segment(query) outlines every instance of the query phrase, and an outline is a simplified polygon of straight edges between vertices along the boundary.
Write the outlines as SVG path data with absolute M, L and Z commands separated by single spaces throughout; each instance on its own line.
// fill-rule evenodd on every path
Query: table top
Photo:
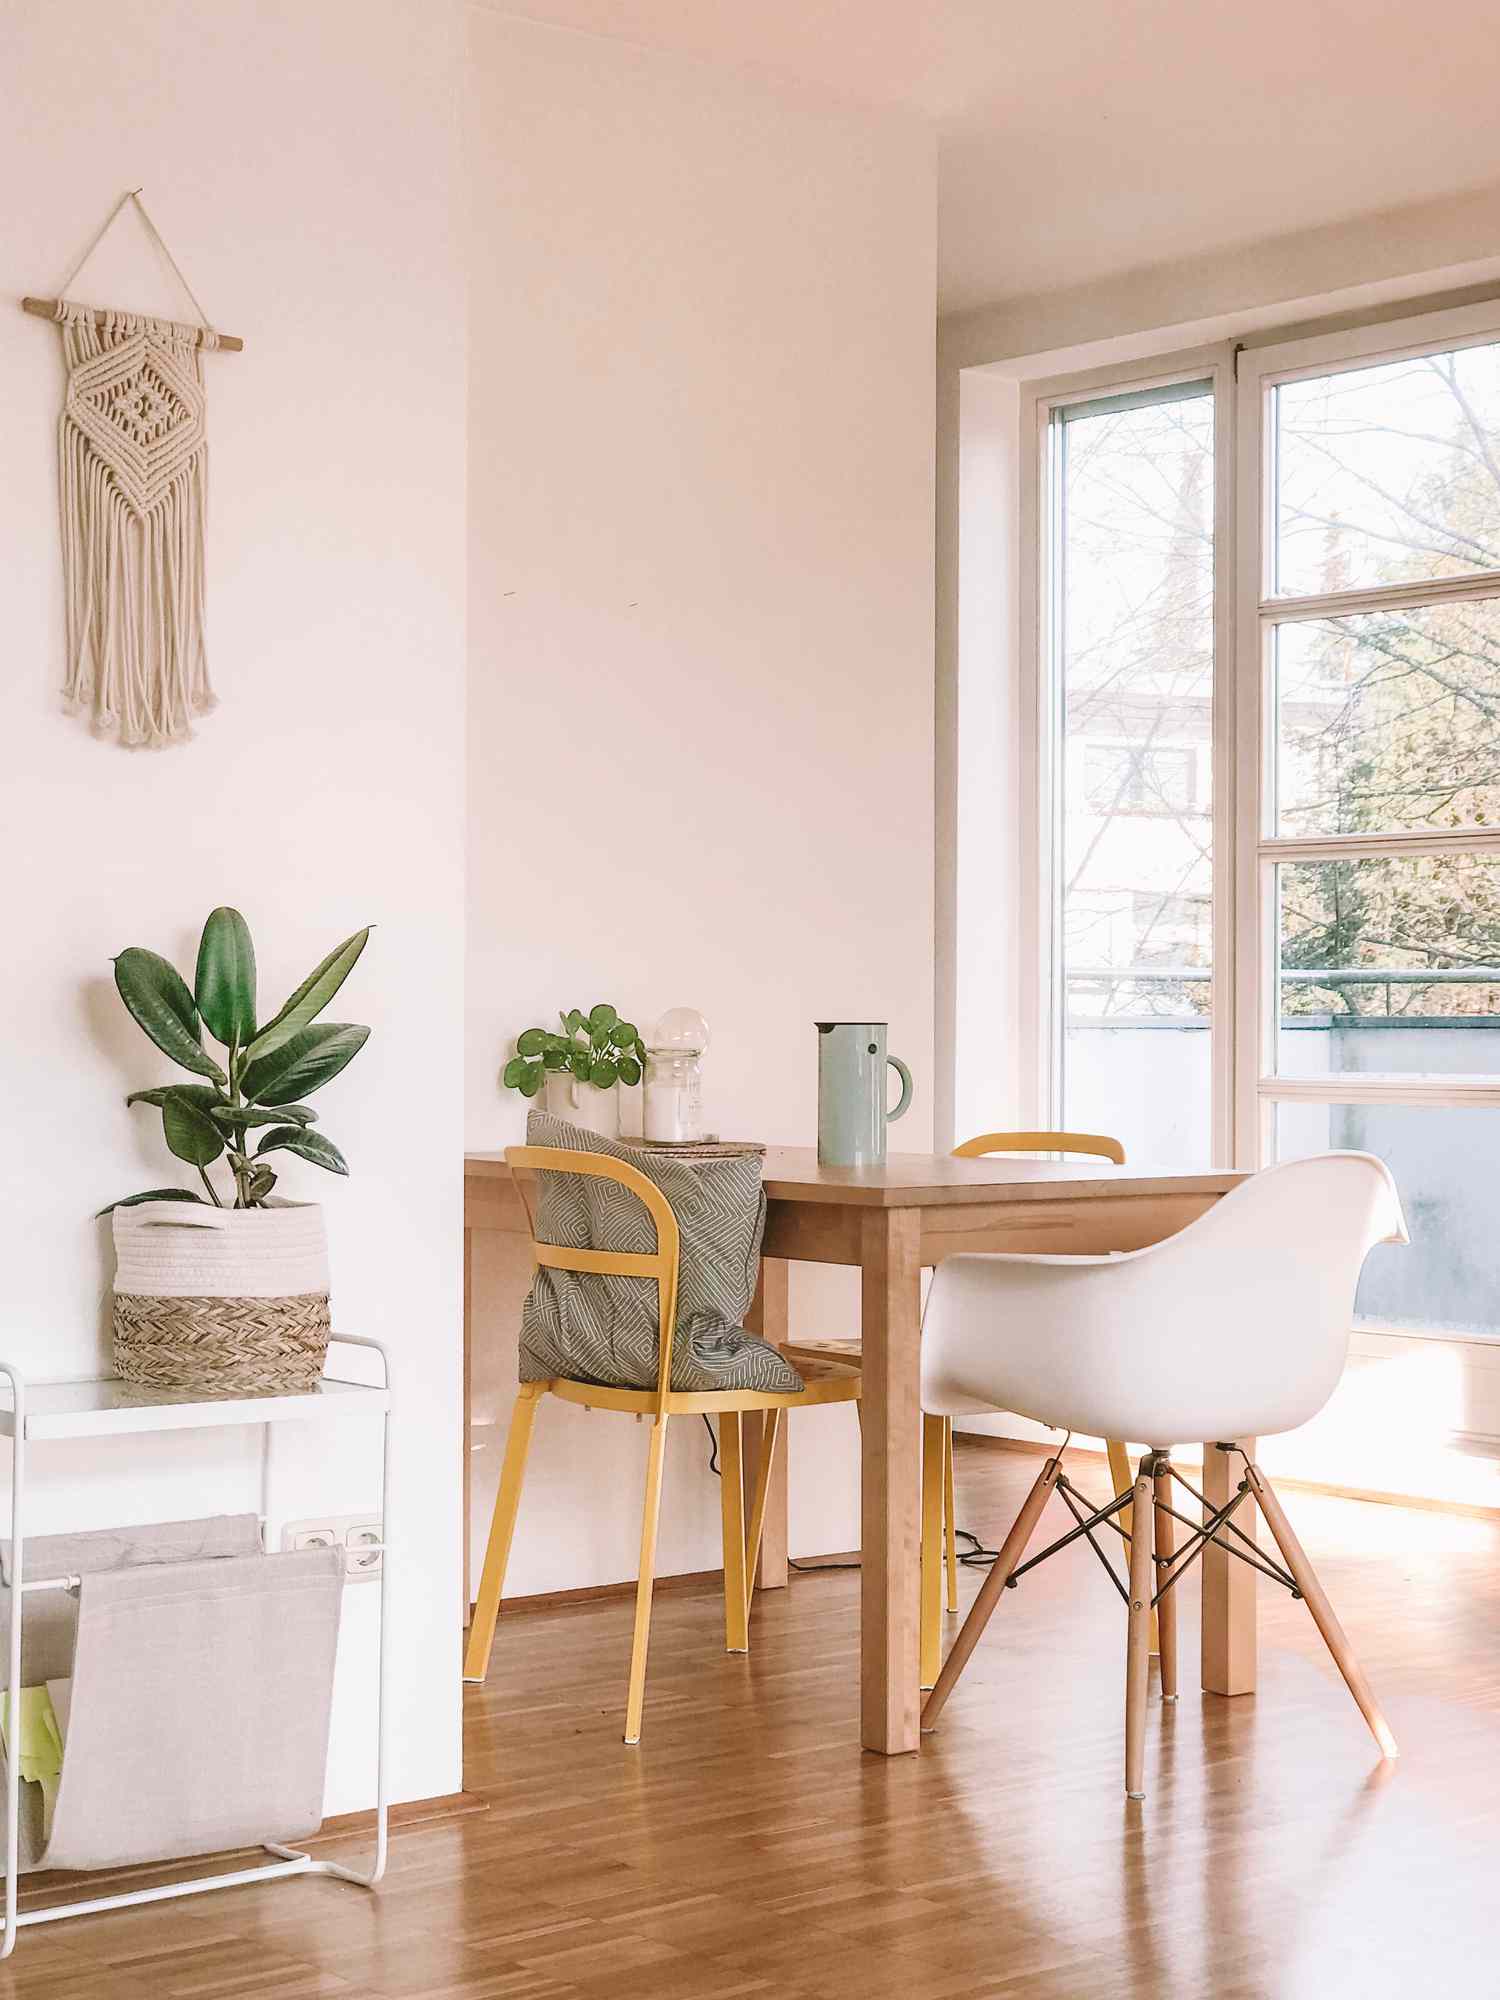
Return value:
M 1044 1160 L 1014 1155 L 956 1158 L 950 1155 L 892 1154 L 882 1168 L 850 1168 L 819 1165 L 815 1148 L 769 1146 L 764 1159 L 764 1183 L 768 1200 L 794 1203 L 886 1208 L 947 1206 L 1008 1201 L 1062 1200 L 1179 1194 L 1223 1195 L 1248 1176 L 1228 1168 L 1193 1171 L 1116 1167 L 1103 1160 Z M 503 1152 L 478 1152 L 465 1154 L 465 1172 L 480 1177 L 509 1177 Z

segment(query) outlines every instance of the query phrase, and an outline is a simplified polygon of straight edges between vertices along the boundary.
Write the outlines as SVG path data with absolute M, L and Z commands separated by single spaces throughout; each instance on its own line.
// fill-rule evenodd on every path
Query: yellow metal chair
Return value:
M 924 1416 L 921 1527 L 921 1686 L 932 1688 L 941 1666 L 942 1611 L 958 1611 L 952 1419 L 945 1416 Z M 1122 1166 L 1126 1155 L 1120 1142 L 1110 1136 L 1062 1131 L 1022 1131 L 982 1134 L 954 1148 L 954 1157 L 971 1158 L 997 1154 L 1047 1154 L 1100 1157 Z M 799 1368 L 822 1363 L 857 1372 L 861 1362 L 860 1340 L 813 1340 L 787 1343 L 782 1351 Z M 1107 1442 L 1111 1475 L 1117 1492 L 1131 1485 L 1133 1478 L 1123 1441 Z M 1121 1526 L 1129 1533 L 1129 1510 L 1121 1512 Z
M 624 1741 L 635 1745 L 641 1733 L 658 1524 L 668 1421 L 672 1415 L 718 1415 L 725 1595 L 726 1651 L 747 1653 L 749 1617 L 771 1470 L 784 1410 L 858 1399 L 861 1378 L 845 1369 L 814 1371 L 801 1392 L 771 1393 L 747 1391 L 676 1392 L 670 1386 L 680 1255 L 679 1229 L 671 1205 L 659 1188 L 637 1169 L 605 1155 L 520 1145 L 505 1152 L 525 1201 L 523 1176 L 538 1172 L 574 1173 L 618 1183 L 641 1200 L 655 1224 L 657 1248 L 653 1253 L 624 1253 L 558 1246 L 538 1240 L 530 1202 L 526 1202 L 537 1264 L 547 1268 L 638 1277 L 657 1283 L 660 1355 L 655 1389 L 621 1389 L 565 1378 L 523 1383 L 516 1398 L 465 1660 L 465 1680 L 480 1683 L 486 1676 L 537 1408 L 546 1393 L 592 1409 L 618 1411 L 651 1421 Z M 743 1419 L 758 1413 L 762 1426 L 757 1483 L 747 1523 L 743 1483 Z

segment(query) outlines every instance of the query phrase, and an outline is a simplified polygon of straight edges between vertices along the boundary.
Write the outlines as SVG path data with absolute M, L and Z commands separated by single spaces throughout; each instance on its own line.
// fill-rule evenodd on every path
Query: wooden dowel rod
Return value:
M 22 309 L 29 314 L 51 320 L 56 320 L 57 301 L 27 296 L 21 300 Z M 220 350 L 236 352 L 244 350 L 244 340 L 238 337 L 218 332 L 217 345 Z M 104 310 L 99 309 L 93 313 L 95 325 L 104 325 L 107 316 Z M 172 324 L 187 324 L 173 321 Z

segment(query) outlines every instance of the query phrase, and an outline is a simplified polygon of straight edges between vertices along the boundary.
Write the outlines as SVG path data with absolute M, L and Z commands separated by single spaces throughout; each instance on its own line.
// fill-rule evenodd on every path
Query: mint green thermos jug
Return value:
M 888 1121 L 904 1115 L 912 1099 L 912 1077 L 905 1063 L 886 1052 L 887 1022 L 818 1022 L 819 1048 L 818 1103 L 818 1160 L 821 1165 L 861 1167 L 884 1165 L 886 1158 L 886 1129 Z M 887 1066 L 895 1069 L 903 1085 L 898 1103 L 888 1111 Z

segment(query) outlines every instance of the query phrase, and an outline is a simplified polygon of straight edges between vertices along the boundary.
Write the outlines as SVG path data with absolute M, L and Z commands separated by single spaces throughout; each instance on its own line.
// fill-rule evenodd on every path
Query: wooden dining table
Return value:
M 1234 1171 L 1158 1172 L 1003 1156 L 894 1155 L 881 1168 L 822 1167 L 811 1148 L 770 1147 L 764 1160 L 767 1215 L 760 1283 L 748 1324 L 776 1343 L 788 1338 L 788 1266 L 796 1261 L 854 1267 L 861 1271 L 862 1405 L 861 1741 L 868 1751 L 891 1756 L 919 1749 L 919 1501 L 921 1426 L 918 1353 L 923 1270 L 960 1251 L 1093 1254 L 1142 1248 L 1170 1236 L 1198 1217 L 1245 1177 Z M 1226 1697 L 1254 1690 L 1256 1658 L 1254 1571 L 1210 1543 L 1203 1556 L 1201 1673 L 1204 1690 Z M 475 1313 L 473 1232 L 496 1229 L 525 1238 L 527 1221 L 502 1154 L 476 1152 L 465 1159 L 465 1335 Z M 787 1584 L 784 1452 L 768 1515 L 758 1582 L 763 1589 Z M 1205 1451 L 1203 1495 L 1214 1506 L 1229 1498 L 1232 1461 L 1226 1453 Z

